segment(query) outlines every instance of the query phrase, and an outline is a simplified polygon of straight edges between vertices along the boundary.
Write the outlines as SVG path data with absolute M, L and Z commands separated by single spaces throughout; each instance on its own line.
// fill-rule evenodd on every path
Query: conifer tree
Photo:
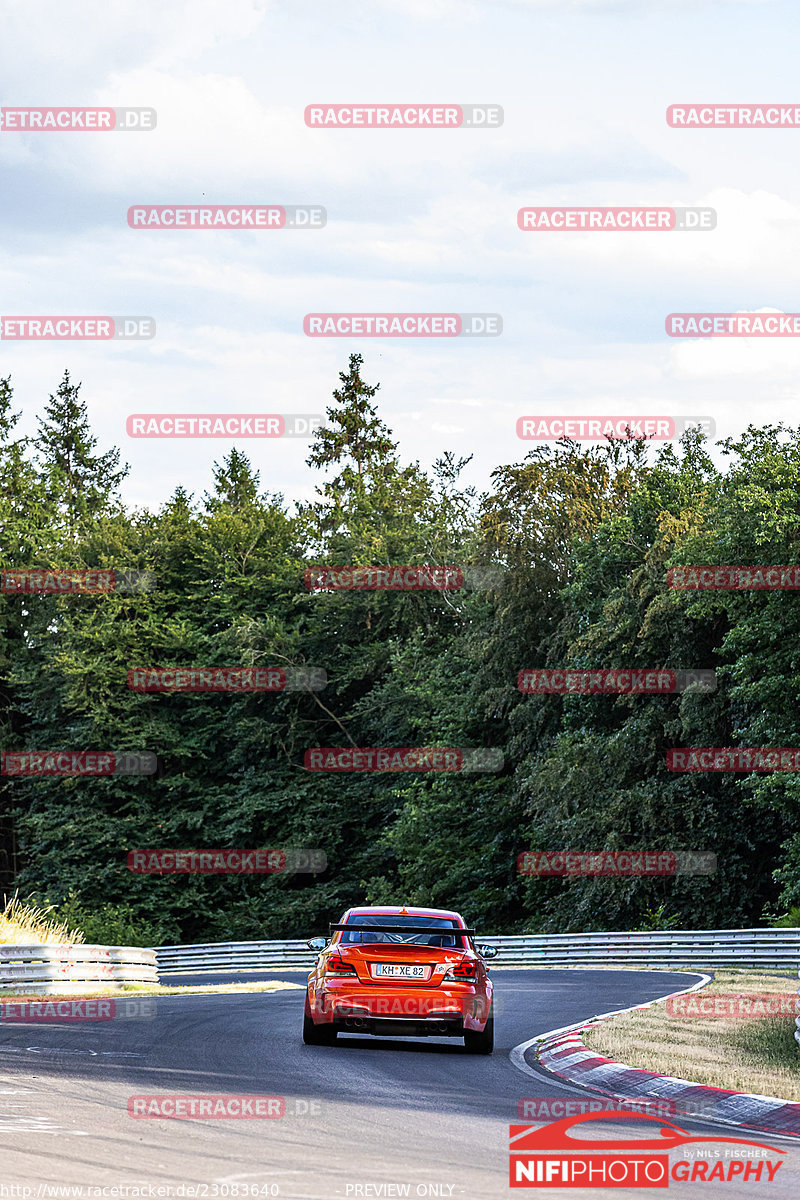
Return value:
M 118 487 L 129 471 L 128 465 L 120 466 L 120 450 L 115 447 L 102 454 L 96 454 L 97 438 L 92 434 L 85 401 L 80 396 L 81 384 L 73 384 L 66 369 L 55 396 L 51 394 L 43 416 L 39 418 L 39 433 L 36 441 L 37 455 L 54 517 L 61 536 L 73 543 L 85 535 L 92 520 L 118 507 Z

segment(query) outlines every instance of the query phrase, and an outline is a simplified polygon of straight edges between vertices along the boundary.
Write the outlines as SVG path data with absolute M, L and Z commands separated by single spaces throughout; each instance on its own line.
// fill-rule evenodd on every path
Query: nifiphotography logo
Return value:
M 510 1164 L 509 1186 L 550 1188 L 669 1187 L 674 1182 L 751 1182 L 760 1186 L 774 1181 L 786 1151 L 758 1142 L 739 1138 L 693 1135 L 679 1126 L 658 1117 L 627 1111 L 602 1111 L 575 1115 L 540 1127 L 518 1124 L 510 1124 Z M 589 1121 L 625 1121 L 633 1134 L 631 1138 L 602 1139 L 587 1136 L 586 1128 L 573 1137 L 573 1128 Z

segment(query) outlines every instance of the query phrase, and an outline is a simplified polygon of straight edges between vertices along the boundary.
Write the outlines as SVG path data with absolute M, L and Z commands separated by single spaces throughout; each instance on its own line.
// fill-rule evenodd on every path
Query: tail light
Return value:
M 465 982 L 477 980 L 477 964 L 468 960 L 450 968 L 446 974 L 445 978 L 451 978 Z
M 325 973 L 330 974 L 343 975 L 347 974 L 354 975 L 356 974 L 354 967 L 339 955 L 331 955 L 327 960 L 325 964 Z

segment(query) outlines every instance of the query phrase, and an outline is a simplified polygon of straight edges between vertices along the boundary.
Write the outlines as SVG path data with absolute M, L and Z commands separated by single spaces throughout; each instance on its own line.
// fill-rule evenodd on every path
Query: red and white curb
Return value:
M 800 1135 L 800 1104 L 772 1097 L 729 1091 L 628 1066 L 603 1057 L 586 1047 L 578 1032 L 546 1039 L 538 1045 L 538 1058 L 542 1067 L 562 1079 L 620 1101 L 659 1099 L 672 1101 L 683 1116 L 695 1115 L 713 1121 L 720 1120 L 768 1132 Z
M 800 1135 L 800 1104 L 773 1097 L 729 1091 L 632 1067 L 603 1057 L 586 1047 L 579 1033 L 606 1019 L 664 1002 L 671 996 L 683 995 L 703 988 L 712 980 L 710 976 L 702 975 L 700 981 L 691 987 L 645 1003 L 591 1017 L 575 1024 L 538 1035 L 515 1047 L 510 1054 L 513 1065 L 526 1074 L 537 1076 L 537 1072 L 525 1060 L 526 1050 L 535 1050 L 541 1069 L 562 1081 L 561 1087 L 566 1084 L 630 1105 L 631 1101 L 669 1100 L 682 1110 L 683 1116 L 777 1134 Z

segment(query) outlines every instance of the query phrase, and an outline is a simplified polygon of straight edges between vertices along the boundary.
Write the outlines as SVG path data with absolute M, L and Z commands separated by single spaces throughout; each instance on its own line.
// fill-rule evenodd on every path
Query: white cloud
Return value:
M 149 105 L 159 110 L 155 133 L 0 135 L 3 259 L 0 269 L 4 313 L 147 313 L 159 324 L 154 342 L 128 345 L 3 343 L 3 374 L 12 373 L 27 426 L 67 365 L 81 379 L 102 444 L 117 440 L 134 466 L 128 494 L 157 503 L 180 482 L 201 493 L 227 443 L 132 443 L 122 433 L 128 411 L 322 411 L 352 350 L 365 353 L 367 380 L 382 383 L 378 403 L 405 456 L 431 462 L 445 447 L 475 458 L 473 479 L 483 484 L 497 463 L 521 458 L 529 448 L 514 435 L 517 416 L 534 413 L 709 414 L 724 436 L 752 419 L 795 419 L 799 344 L 787 339 L 672 341 L 663 330 L 668 311 L 795 310 L 800 231 L 800 179 L 788 132 L 680 132 L 665 128 L 664 107 L 678 96 L 755 97 L 786 95 L 797 72 L 782 4 L 605 3 L 532 0 L 342 0 L 335 13 L 324 0 L 261 0 L 83 3 L 79 12 L 48 0 L 6 0 L 1 56 L 3 103 Z M 496 131 L 330 131 L 305 128 L 304 106 L 323 99 L 501 102 L 506 122 Z M 325 311 L 501 311 L 506 325 L 501 338 L 385 341 L 311 340 L 301 333 L 304 312 Z M 714 206 L 719 225 L 710 233 L 534 234 L 517 230 L 517 208 L 537 204 L 666 204 Z M 328 228 L 317 232 L 133 231 L 124 222 L 133 203 L 195 203 L 319 203 L 328 209 Z M 245 444 L 268 485 L 308 495 L 307 445 Z M 743 80 L 737 47 L 767 42 L 771 55 L 751 57 Z
M 797 378 L 800 367 L 800 339 L 793 337 L 717 337 L 699 338 L 677 344 L 672 352 L 673 367 L 678 377 L 705 380 L 734 375 L 756 376 L 767 385 Z M 752 311 L 767 313 L 780 311 L 770 307 Z
M 53 84 L 88 68 L 92 77 L 102 76 L 104 70 L 147 65 L 157 68 L 168 68 L 195 59 L 203 52 L 229 42 L 238 42 L 253 34 L 272 5 L 271 0 L 199 0 L 172 0 L 168 5 L 156 0 L 116 0 L 112 6 L 102 0 L 82 0 L 79 10 L 56 0 L 5 0 L 3 8 L 3 43 L 0 51 L 5 89 L 24 80 L 26 96 L 30 93 L 30 63 L 36 63 L 43 74 L 39 84 L 50 90 Z M 14 103 L 25 103 L 18 97 L 12 97 Z M 34 98 L 28 103 L 42 103 Z

